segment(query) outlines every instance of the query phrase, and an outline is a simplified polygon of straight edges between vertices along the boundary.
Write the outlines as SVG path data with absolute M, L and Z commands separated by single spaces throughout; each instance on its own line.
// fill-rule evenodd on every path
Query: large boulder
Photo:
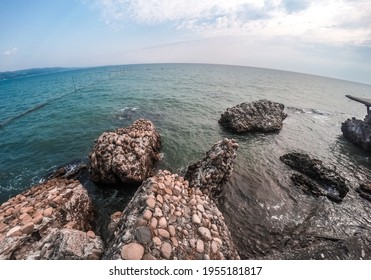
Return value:
M 40 185 L 34 187 L 10 199 L 0 206 L 0 259 L 95 259 L 99 258 L 103 250 L 103 245 L 100 239 L 92 230 L 92 223 L 94 219 L 92 203 L 85 188 L 77 181 L 73 180 L 59 179 L 53 179 Z M 73 246 L 81 247 L 79 249 L 73 248 Z
M 341 130 L 345 138 L 350 142 L 360 147 L 369 152 L 371 151 L 371 115 L 366 115 L 363 121 L 355 118 L 347 119 L 341 126 Z
M 154 164 L 160 159 L 160 153 L 161 143 L 159 134 L 151 121 L 143 119 L 139 119 L 130 126 L 126 128 L 120 128 L 113 132 L 105 132 L 98 138 L 90 155 L 90 170 L 91 178 L 94 182 L 107 185 L 123 183 L 141 183 L 149 177 L 153 175 Z
M 280 157 L 281 161 L 302 174 L 293 174 L 291 177 L 295 185 L 303 189 L 307 194 L 311 194 L 315 196 L 325 196 L 332 201 L 337 202 L 341 202 L 348 192 L 349 188 L 346 183 L 346 180 L 337 172 L 335 167 L 327 165 L 320 160 L 315 158 L 311 158 L 308 154 L 293 152 L 284 155 Z
M 237 133 L 252 132 L 268 132 L 277 131 L 281 129 L 283 125 L 283 120 L 288 116 L 284 111 L 284 105 L 264 99 L 249 103 L 242 103 L 236 106 L 227 109 L 221 116 L 219 123 L 225 128 Z
M 240 259 L 223 217 L 214 202 L 198 188 L 192 186 L 181 176 L 160 170 L 155 176 L 146 180 L 138 190 L 128 205 L 122 213 L 116 213 L 112 222 L 113 236 L 109 243 L 102 259 L 145 259 L 149 260 L 158 259 Z
M 204 193 L 215 199 L 222 191 L 222 187 L 225 182 L 228 181 L 233 171 L 234 162 L 237 156 L 236 151 L 238 147 L 238 143 L 233 139 L 227 138 L 216 143 L 205 155 L 201 160 L 193 164 L 189 165 L 186 172 L 185 179 L 188 180 L 190 185 L 198 188 Z

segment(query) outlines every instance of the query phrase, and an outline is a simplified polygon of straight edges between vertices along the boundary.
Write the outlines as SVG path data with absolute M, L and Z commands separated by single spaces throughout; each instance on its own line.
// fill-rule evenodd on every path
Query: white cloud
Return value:
M 318 42 L 336 44 L 370 45 L 371 37 L 371 1 L 367 0 L 354 1 L 350 0 L 304 0 L 298 1 L 286 0 L 172 0 L 95 0 L 102 12 L 102 16 L 107 23 L 112 26 L 120 26 L 132 22 L 139 24 L 152 25 L 164 23 L 171 23 L 179 30 L 185 30 L 195 33 L 202 37 L 211 37 L 235 34 L 241 36 L 257 36 L 264 38 L 287 36 L 294 36 L 305 42 Z
M 11 56 L 15 55 L 18 49 L 19 48 L 14 47 L 14 48 L 7 50 L 3 52 L 3 55 L 7 56 Z

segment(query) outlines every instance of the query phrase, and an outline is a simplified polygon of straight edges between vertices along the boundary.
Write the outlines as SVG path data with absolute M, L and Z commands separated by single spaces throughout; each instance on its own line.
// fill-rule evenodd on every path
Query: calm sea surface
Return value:
M 234 174 L 226 188 L 226 194 L 221 207 L 243 257 L 253 258 L 280 251 L 286 246 L 294 248 L 300 243 L 299 237 L 316 234 L 342 237 L 360 233 L 371 224 L 371 209 L 367 202 L 360 201 L 355 193 L 351 192 L 341 205 L 308 197 L 293 187 L 289 177 L 292 172 L 278 158 L 289 151 L 302 151 L 336 165 L 339 171 L 351 175 L 358 171 L 366 177 L 371 166 L 370 157 L 344 140 L 341 135 L 341 122 L 353 116 L 362 119 L 367 111 L 363 105 L 348 100 L 344 95 L 349 94 L 371 98 L 371 86 L 316 76 L 258 68 L 214 65 L 180 64 L 159 64 L 154 65 L 130 65 L 70 70 L 51 74 L 0 81 L 0 196 L 0 203 L 35 184 L 57 167 L 75 160 L 86 160 L 96 138 L 103 132 L 128 125 L 138 118 L 143 117 L 152 120 L 160 132 L 163 143 L 163 158 L 159 168 L 181 173 L 188 164 L 197 160 L 216 142 L 225 137 L 235 137 L 240 145 Z M 273 134 L 259 134 L 233 135 L 223 130 L 218 123 L 219 116 L 227 107 L 264 98 L 285 104 L 288 116 L 281 131 Z M 102 200 L 111 200 L 98 188 L 94 188 L 92 195 Z M 354 212 L 360 218 L 354 220 Z

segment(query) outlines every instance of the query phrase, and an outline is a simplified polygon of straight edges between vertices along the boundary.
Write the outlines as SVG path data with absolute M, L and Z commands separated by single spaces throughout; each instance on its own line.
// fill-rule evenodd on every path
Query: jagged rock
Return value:
M 103 251 L 103 246 L 100 238 L 96 236 L 96 241 L 90 241 L 87 237 L 86 231 L 91 230 L 94 217 L 92 203 L 85 189 L 78 181 L 62 179 L 53 179 L 40 185 L 35 186 L 11 199 L 4 203 L 0 207 L 0 259 L 43 259 L 54 258 L 85 259 L 90 257 L 89 248 L 99 251 Z M 85 247 L 87 249 L 82 253 L 75 254 L 71 242 L 76 239 L 79 243 L 75 245 Z M 83 242 L 84 236 L 86 237 L 86 242 Z
M 362 148 L 367 151 L 371 151 L 371 117 L 370 115 L 366 115 L 363 121 L 355 118 L 349 119 L 346 120 L 341 126 L 341 130 L 343 134 L 344 137 L 350 142 Z
M 277 131 L 281 129 L 283 124 L 283 120 L 288 116 L 284 111 L 284 105 L 264 99 L 249 103 L 242 103 L 236 106 L 227 109 L 221 116 L 219 123 L 224 127 L 234 132 L 240 133 L 247 132 L 266 132 Z
M 201 160 L 188 166 L 185 177 L 186 180 L 188 180 L 190 185 L 199 188 L 204 193 L 209 195 L 210 197 L 215 198 L 221 193 L 223 184 L 228 181 L 233 171 L 234 162 L 236 158 L 236 151 L 238 147 L 238 143 L 233 139 L 227 138 L 216 143 L 205 155 Z
M 335 167 L 326 165 L 320 160 L 313 158 L 306 154 L 293 152 L 284 155 L 280 157 L 281 161 L 288 165 L 295 170 L 300 172 L 303 174 L 293 174 L 291 178 L 297 186 L 299 186 L 307 193 L 309 193 L 315 196 L 325 196 L 329 199 L 335 202 L 341 202 L 348 192 L 349 188 L 346 184 L 346 180 L 337 172 Z
M 122 128 L 118 129 L 114 132 L 105 132 L 98 138 L 90 155 L 90 170 L 91 178 L 94 182 L 102 184 L 135 183 L 140 183 L 149 177 L 153 175 L 153 168 L 155 163 L 159 160 L 160 156 L 159 152 L 161 145 L 160 137 L 152 122 L 148 120 L 140 119 L 127 128 Z
M 191 187 L 183 177 L 169 172 L 160 170 L 155 176 L 148 179 L 143 183 L 121 215 L 102 259 L 208 259 L 240 259 L 223 217 L 214 202 L 197 187 Z M 194 223 L 194 215 L 198 216 L 197 223 Z M 135 248 L 135 252 L 128 249 Z M 202 252 L 200 249 L 202 244 Z
M 371 202 L 371 183 L 370 181 L 366 181 L 368 182 L 361 183 L 359 187 L 355 190 L 359 193 L 360 197 L 361 197 Z

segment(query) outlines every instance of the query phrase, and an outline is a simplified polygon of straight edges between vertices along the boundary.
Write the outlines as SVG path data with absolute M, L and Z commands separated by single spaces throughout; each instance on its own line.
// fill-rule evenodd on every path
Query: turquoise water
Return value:
M 102 132 L 129 125 L 137 118 L 142 117 L 152 120 L 160 132 L 163 142 L 163 159 L 158 167 L 181 173 L 188 163 L 198 160 L 215 142 L 225 137 L 235 137 L 240 144 L 235 172 L 227 187 L 223 210 L 242 246 L 251 246 L 252 250 L 246 257 L 261 255 L 278 239 L 267 240 L 259 247 L 255 241 L 268 232 L 280 232 L 301 221 L 309 209 L 298 202 L 297 194 L 286 186 L 291 184 L 287 167 L 279 161 L 279 156 L 293 150 L 303 151 L 326 161 L 334 163 L 345 172 L 362 169 L 367 173 L 370 166 L 370 157 L 341 138 L 340 123 L 352 116 L 363 118 L 366 111 L 363 105 L 347 100 L 345 94 L 367 97 L 371 96 L 371 86 L 367 85 L 303 74 L 257 68 L 218 65 L 178 64 L 156 64 L 152 65 L 130 65 L 68 70 L 64 72 L 0 81 L 0 198 L 0 203 L 35 184 L 55 168 L 76 159 L 86 159 L 96 139 Z M 243 102 L 255 101 L 263 98 L 284 103 L 288 116 L 281 131 L 274 134 L 232 135 L 221 128 L 218 123 L 219 116 L 225 109 Z M 329 222 L 323 217 L 323 224 Z M 246 231 L 253 237 L 246 237 Z M 343 234 L 353 234 L 344 230 Z

